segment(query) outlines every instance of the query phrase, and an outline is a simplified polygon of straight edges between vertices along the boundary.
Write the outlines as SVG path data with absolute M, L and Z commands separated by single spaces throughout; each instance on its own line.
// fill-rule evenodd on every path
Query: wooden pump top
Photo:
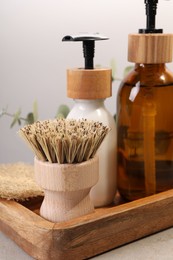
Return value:
M 81 69 L 75 68 L 77 69 L 68 69 L 67 72 L 67 96 L 74 99 L 104 99 L 111 96 L 112 94 L 112 73 L 111 69 Z
M 128 61 L 136 63 L 155 64 L 172 62 L 173 46 L 173 34 L 151 33 L 147 33 L 149 34 L 130 34 L 128 38 Z

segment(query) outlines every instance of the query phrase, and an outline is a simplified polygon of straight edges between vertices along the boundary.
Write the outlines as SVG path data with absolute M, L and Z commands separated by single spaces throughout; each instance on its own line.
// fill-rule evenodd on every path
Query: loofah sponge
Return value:
M 40 188 L 35 182 L 34 177 L 34 168 L 32 165 L 24 163 L 18 162 L 19 163 L 9 164 L 0 164 L 0 197 L 3 198 L 10 200 L 15 200 L 22 201 L 27 200 L 31 198 L 44 195 L 43 191 Z

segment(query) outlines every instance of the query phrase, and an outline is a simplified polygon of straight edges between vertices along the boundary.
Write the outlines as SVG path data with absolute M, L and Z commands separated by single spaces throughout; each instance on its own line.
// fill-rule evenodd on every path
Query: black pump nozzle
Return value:
M 158 0 L 144 0 L 144 2 L 146 6 L 146 14 L 147 18 L 146 25 L 146 29 L 139 29 L 139 33 L 161 33 L 164 31 L 161 29 L 155 29 L 155 20 L 157 9 Z
M 95 45 L 95 41 L 100 40 L 107 40 L 108 38 L 104 36 L 102 36 L 98 34 L 82 34 L 84 35 L 80 35 L 72 36 L 68 35 L 63 37 L 62 41 L 82 41 L 83 43 L 83 52 L 85 60 L 85 69 L 94 69 L 94 63 L 93 61 L 94 57 Z

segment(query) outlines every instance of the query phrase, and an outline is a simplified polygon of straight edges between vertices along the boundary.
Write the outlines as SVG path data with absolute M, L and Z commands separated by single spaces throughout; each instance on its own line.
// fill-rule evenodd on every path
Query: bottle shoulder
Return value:
M 87 110 L 86 106 L 84 110 L 82 106 L 83 105 L 79 106 L 78 104 L 75 104 L 69 113 L 67 117 L 68 118 L 80 119 L 81 118 L 87 118 L 87 119 L 99 121 L 107 125 L 112 127 L 110 128 L 116 128 L 115 121 L 113 116 L 107 109 L 104 105 L 96 108 L 92 107 L 93 108 L 89 107 Z
M 124 85 L 129 86 L 127 85 L 132 86 L 136 85 L 137 82 L 140 82 L 140 85 L 146 86 L 151 85 L 157 85 L 161 86 L 168 85 L 173 85 L 173 72 L 169 70 L 166 66 L 160 67 L 157 68 L 155 65 L 151 65 L 146 68 L 141 66 L 135 66 L 133 70 L 123 79 L 120 85 L 120 87 L 121 89 Z

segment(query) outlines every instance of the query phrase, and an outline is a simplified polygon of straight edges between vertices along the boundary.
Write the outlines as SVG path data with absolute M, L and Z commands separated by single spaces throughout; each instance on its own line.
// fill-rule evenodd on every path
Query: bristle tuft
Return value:
M 61 164 L 68 163 L 78 163 L 89 160 L 90 158 L 94 157 L 97 151 L 110 129 L 109 127 L 103 125 L 102 123 L 94 121 L 90 121 L 86 119 L 74 120 L 76 119 L 67 119 L 59 118 L 61 119 L 38 121 L 31 125 L 27 125 L 19 130 L 19 134 L 31 148 L 38 159 L 42 161 L 48 161 L 51 163 L 57 163 Z

